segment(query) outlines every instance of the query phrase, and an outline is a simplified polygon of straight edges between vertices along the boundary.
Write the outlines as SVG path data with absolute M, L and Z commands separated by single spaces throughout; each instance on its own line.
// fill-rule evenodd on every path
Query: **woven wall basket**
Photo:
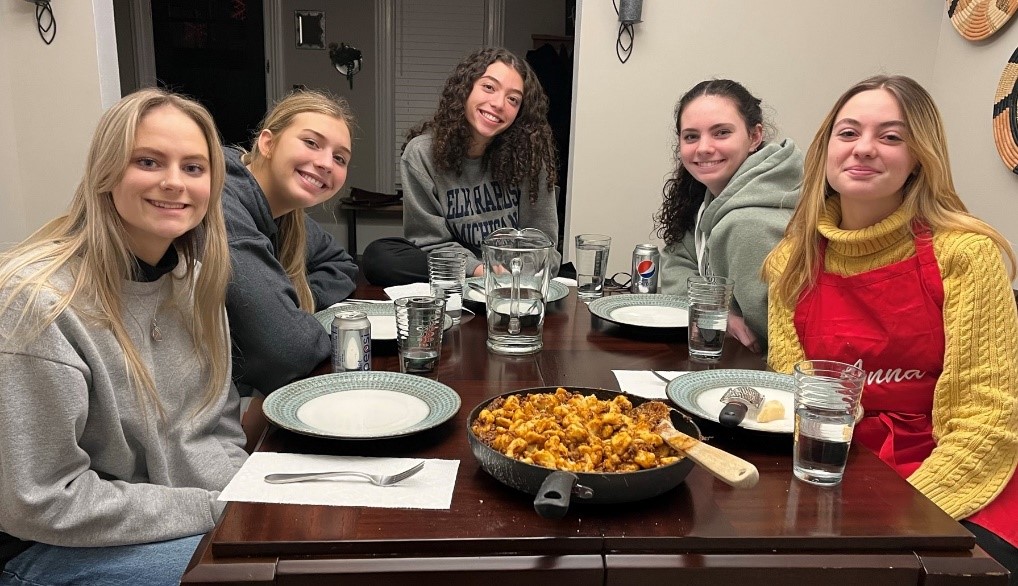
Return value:
M 964 38 L 974 41 L 985 39 L 997 32 L 1018 10 L 1018 0 L 947 0 L 948 17 L 956 29 Z
M 1003 70 L 994 99 L 992 125 L 995 145 L 1005 165 L 1013 172 L 1018 174 L 1018 49 L 1016 49 Z

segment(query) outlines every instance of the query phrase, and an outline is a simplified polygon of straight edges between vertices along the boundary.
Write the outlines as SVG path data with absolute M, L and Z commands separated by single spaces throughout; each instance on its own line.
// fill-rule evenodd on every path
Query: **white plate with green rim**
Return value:
M 594 300 L 588 305 L 591 313 L 605 320 L 625 325 L 654 328 L 688 328 L 688 301 L 686 297 L 660 294 L 618 294 Z
M 714 370 L 692 372 L 675 378 L 666 387 L 666 393 L 669 399 L 682 409 L 692 414 L 705 419 L 718 422 L 720 413 L 725 404 L 721 402 L 721 398 L 731 387 L 748 386 L 754 388 L 763 396 L 764 400 L 780 400 L 784 408 L 784 418 L 764 423 L 757 422 L 751 413 L 740 424 L 741 428 L 774 433 L 792 433 L 794 428 L 794 378 L 790 375 L 773 372 L 735 369 L 718 369 Z
M 439 382 L 417 376 L 392 372 L 365 371 L 328 374 L 300 380 L 280 388 L 269 395 L 263 403 L 263 411 L 270 421 L 282 428 L 306 435 L 337 439 L 379 439 L 400 437 L 433 428 L 452 418 L 460 409 L 461 399 L 453 389 Z
M 465 300 L 480 303 L 485 303 L 486 301 L 483 291 L 485 286 L 484 277 L 471 277 L 466 280 L 464 295 Z M 551 280 L 549 282 L 547 303 L 555 302 L 568 296 L 569 292 L 569 287 L 564 284 L 557 281 Z M 479 289 L 471 286 L 472 284 L 478 286 Z
M 393 303 L 357 303 L 341 303 L 315 313 L 314 316 L 331 335 L 332 321 L 336 314 L 341 311 L 353 310 L 365 313 L 371 325 L 371 340 L 396 340 L 396 332 L 395 312 Z M 443 329 L 448 330 L 453 324 L 450 316 L 444 315 Z

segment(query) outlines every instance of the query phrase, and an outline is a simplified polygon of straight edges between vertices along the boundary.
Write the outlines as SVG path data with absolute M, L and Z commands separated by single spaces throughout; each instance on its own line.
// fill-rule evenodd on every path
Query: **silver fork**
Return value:
M 655 370 L 651 370 L 650 372 L 656 377 L 666 383 L 669 383 L 673 380 L 666 377 L 657 371 Z
M 284 473 L 270 474 L 263 477 L 266 482 L 275 484 L 290 483 L 321 479 L 347 475 L 365 478 L 373 484 L 379 486 L 392 486 L 414 475 L 424 468 L 425 460 L 408 469 L 391 475 L 376 475 L 358 471 L 338 471 L 314 473 Z

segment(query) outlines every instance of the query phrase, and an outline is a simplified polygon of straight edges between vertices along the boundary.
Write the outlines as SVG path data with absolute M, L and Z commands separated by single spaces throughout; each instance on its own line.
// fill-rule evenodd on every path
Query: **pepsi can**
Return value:
M 657 293 L 660 256 L 657 246 L 653 244 L 638 244 L 634 250 L 632 257 L 631 288 L 631 293 Z
M 371 371 L 371 329 L 370 322 L 364 312 L 352 310 L 344 310 L 336 313 L 333 320 L 331 329 L 332 345 L 332 365 L 334 373 L 353 371 Z

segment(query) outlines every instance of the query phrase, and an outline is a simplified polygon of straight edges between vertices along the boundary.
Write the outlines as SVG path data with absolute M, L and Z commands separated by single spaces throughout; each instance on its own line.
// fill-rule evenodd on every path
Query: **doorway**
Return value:
M 266 102 L 265 83 L 264 28 L 262 0 L 151 0 L 152 35 L 157 83 L 161 87 L 196 98 L 210 111 L 221 133 L 224 144 L 249 145 L 254 132 L 265 112 Z

